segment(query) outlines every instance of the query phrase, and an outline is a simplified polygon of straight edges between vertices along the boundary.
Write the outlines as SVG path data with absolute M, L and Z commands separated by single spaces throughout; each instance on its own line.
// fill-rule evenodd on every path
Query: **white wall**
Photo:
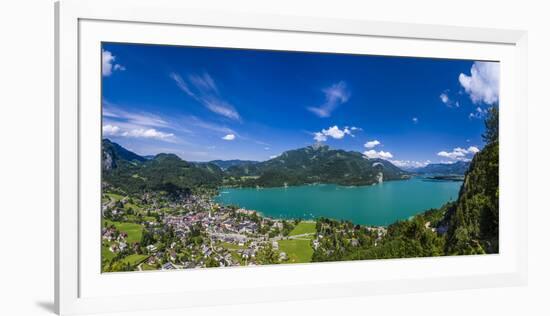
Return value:
M 226 1 L 188 0 L 190 7 L 219 8 L 253 12 L 263 12 L 326 17 L 351 18 L 469 26 L 525 29 L 529 31 L 529 159 L 530 195 L 529 218 L 529 286 L 520 288 L 506 288 L 331 300 L 223 307 L 193 310 L 193 314 L 208 315 L 293 315 L 297 314 L 316 315 L 374 314 L 383 315 L 404 313 L 413 315 L 516 314 L 549 314 L 549 238 L 550 210 L 547 190 L 548 164 L 546 160 L 548 151 L 548 94 L 550 83 L 546 76 L 550 69 L 550 19 L 542 1 L 487 1 L 473 0 L 451 1 L 436 0 L 368 1 L 306 1 L 278 0 Z M 53 2 L 49 0 L 3 1 L 0 13 L 2 47 L 0 51 L 0 107 L 4 110 L 0 120 L 0 171 L 0 291 L 0 315 L 45 315 L 51 313 L 53 306 L 53 40 Z M 137 315 L 163 315 L 183 313 L 157 312 Z

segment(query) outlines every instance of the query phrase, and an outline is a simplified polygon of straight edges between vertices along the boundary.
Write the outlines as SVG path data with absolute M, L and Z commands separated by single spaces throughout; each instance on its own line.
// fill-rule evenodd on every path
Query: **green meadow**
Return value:
M 308 239 L 289 239 L 278 241 L 279 246 L 279 250 L 285 252 L 288 257 L 288 263 L 304 263 L 311 262 L 313 253 L 313 249 L 311 246 L 311 241 Z
M 140 242 L 142 237 L 143 231 L 143 226 L 139 224 L 122 222 L 117 222 L 106 220 L 103 222 L 105 223 L 104 227 L 111 226 L 109 225 L 113 225 L 117 228 L 116 229 L 122 232 L 124 232 L 128 235 L 127 239 L 128 243 Z
M 300 221 L 289 234 L 289 236 L 293 236 L 307 234 L 314 234 L 316 231 L 316 223 L 312 221 Z

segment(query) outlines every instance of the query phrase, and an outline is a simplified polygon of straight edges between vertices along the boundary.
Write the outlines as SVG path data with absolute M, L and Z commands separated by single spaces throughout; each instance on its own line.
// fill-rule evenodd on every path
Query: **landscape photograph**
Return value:
M 103 42 L 101 52 L 102 139 L 101 152 L 101 272 L 172 270 L 220 267 L 238 267 L 281 264 L 309 264 L 340 261 L 499 254 L 499 62 L 491 61 L 308 52 L 118 43 Z

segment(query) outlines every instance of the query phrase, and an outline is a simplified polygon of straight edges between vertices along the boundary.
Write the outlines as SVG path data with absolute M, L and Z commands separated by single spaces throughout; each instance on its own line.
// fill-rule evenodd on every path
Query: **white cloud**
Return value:
M 436 155 L 443 157 L 453 159 L 462 158 L 460 157 L 465 157 L 468 152 L 467 150 L 459 147 L 455 148 L 454 147 L 453 151 L 448 152 L 446 151 L 441 151 Z
M 471 146 L 466 150 L 470 153 L 475 154 L 479 152 L 480 151 L 477 147 L 473 146 Z
M 205 73 L 199 75 L 197 74 L 191 74 L 185 79 L 176 73 L 171 73 L 170 78 L 174 80 L 179 89 L 198 102 L 211 111 L 232 120 L 240 121 L 241 119 L 240 115 L 233 105 L 224 100 L 220 96 L 216 83 L 209 74 L 205 72 Z
M 160 117 L 153 114 L 147 113 L 125 113 L 125 117 L 130 123 L 147 126 L 156 127 L 170 127 L 170 124 Z
M 214 81 L 211 76 L 207 73 L 206 72 L 201 75 L 199 75 L 193 74 L 189 76 L 189 79 L 194 86 L 203 91 L 212 91 L 218 94 L 218 90 L 216 85 Z
M 234 134 L 228 134 L 223 137 L 221 138 L 224 140 L 231 141 L 235 139 L 236 138 Z
M 171 73 L 169 77 L 175 81 L 177 86 L 184 92 L 190 96 L 194 98 L 196 97 L 194 93 L 190 90 L 187 84 L 180 75 L 175 73 Z
M 364 145 L 365 148 L 370 149 L 375 147 L 381 144 L 378 140 L 373 140 L 371 141 L 367 141 Z
M 470 118 L 468 119 L 482 119 L 485 117 L 488 112 L 486 109 L 483 109 L 479 107 L 477 107 L 474 112 L 470 113 L 468 117 Z
M 160 117 L 156 115 L 149 113 L 141 112 L 143 113 L 133 113 L 109 107 L 105 107 L 104 103 L 103 116 L 113 119 L 127 122 L 127 123 L 141 126 L 158 127 L 171 127 L 169 123 Z
M 352 137 L 356 137 L 354 136 L 356 135 L 352 134 L 352 130 L 354 129 L 350 129 L 350 128 L 346 126 L 344 129 L 344 134 L 347 135 L 351 136 Z
M 443 103 L 447 104 L 449 102 L 449 98 L 447 94 L 445 93 L 441 93 L 440 98 Z
M 327 140 L 327 137 L 321 132 L 315 132 L 314 135 L 314 140 L 317 142 L 323 142 Z
M 458 101 L 456 101 L 452 100 L 448 93 L 448 90 L 447 90 L 439 95 L 442 102 L 443 103 L 448 107 L 459 107 L 460 105 Z
M 125 66 L 118 64 L 115 63 L 116 58 L 111 52 L 106 50 L 102 50 L 102 75 L 105 76 L 109 76 L 115 71 L 122 71 L 126 70 Z
M 324 134 L 331 137 L 335 139 L 341 139 L 347 134 L 349 130 L 345 129 L 346 130 L 340 130 L 336 125 L 331 127 L 326 130 L 322 130 L 323 134 Z
M 412 120 L 413 123 L 416 124 L 418 123 L 419 119 L 417 117 L 413 117 Z
M 495 62 L 476 62 L 472 66 L 469 75 L 461 73 L 458 78 L 460 83 L 473 102 L 477 104 L 483 103 L 491 105 L 499 102 L 499 92 L 500 70 L 499 63 Z
M 233 120 L 240 120 L 240 116 L 233 106 L 222 100 L 215 98 L 209 99 L 203 99 L 202 101 L 203 105 L 207 107 L 211 111 L 220 115 L 224 116 Z
M 115 61 L 115 56 L 112 55 L 112 53 L 106 50 L 102 50 L 102 75 L 104 76 L 108 76 L 112 74 L 112 70 L 114 59 Z
M 105 117 L 116 118 L 120 118 L 121 116 L 117 113 L 113 111 L 109 108 L 109 104 L 108 106 L 105 101 L 103 101 L 102 106 L 102 116 Z
M 126 69 L 126 67 L 119 64 L 115 64 L 113 68 L 114 71 L 125 71 Z
M 480 151 L 476 146 L 471 146 L 466 149 L 459 147 L 454 148 L 452 151 L 441 151 L 437 153 L 438 156 L 443 157 L 457 161 L 467 161 L 471 160 L 471 155 L 473 155 Z
M 373 158 L 377 158 L 386 159 L 393 158 L 393 156 L 390 152 L 378 151 L 378 152 L 375 150 L 368 150 L 370 151 L 366 151 L 362 154 L 366 157 L 371 159 Z
M 185 124 L 188 125 L 192 125 L 199 128 L 219 133 L 231 134 L 238 135 L 238 133 L 232 129 L 227 127 L 202 120 L 195 116 L 188 116 L 183 118 Z
M 419 168 L 424 167 L 430 163 L 432 162 L 429 160 L 424 161 L 402 160 L 389 160 L 391 163 L 400 168 Z
M 124 111 L 105 101 L 103 101 L 103 108 L 102 112 L 104 125 L 102 127 L 103 136 L 142 138 L 156 139 L 171 142 L 175 140 L 175 134 L 160 131 L 156 128 L 163 128 L 174 129 L 170 124 L 158 116 L 148 113 L 132 113 Z
M 103 126 L 102 131 L 104 136 L 114 136 L 119 135 L 120 131 L 120 127 L 108 124 L 108 125 Z
M 351 95 L 344 81 L 340 81 L 327 88 L 323 89 L 323 93 L 325 94 L 325 102 L 318 107 L 308 107 L 307 109 L 318 116 L 323 118 L 330 117 L 333 111 L 340 105 L 346 103 L 349 99 Z
M 127 131 L 122 132 L 121 131 L 120 136 L 126 137 L 139 138 L 145 138 L 163 140 L 165 141 L 170 140 L 174 137 L 174 134 L 170 133 L 165 133 L 157 130 L 153 128 L 146 129 L 142 128 L 137 128 L 139 129 L 134 129 Z
M 102 114 L 104 119 L 104 124 L 102 128 L 103 136 L 142 138 L 148 138 L 161 140 L 171 142 L 175 140 L 175 135 L 172 133 L 163 132 L 158 130 L 159 127 L 173 129 L 166 121 L 159 117 L 149 113 L 132 113 L 121 110 L 104 101 Z
M 279 156 L 277 155 L 273 155 L 268 157 L 271 159 L 273 159 Z
M 315 141 L 319 142 L 323 142 L 327 140 L 329 136 L 330 137 L 334 139 L 341 139 L 348 135 L 352 137 L 355 137 L 352 133 L 352 129 L 346 126 L 344 129 L 341 129 L 336 125 L 332 126 L 327 129 L 323 129 L 319 132 L 317 132 L 313 133 L 314 137 L 313 137 Z
M 361 128 L 353 127 L 355 126 L 349 127 L 350 126 L 345 126 L 343 131 L 344 131 L 345 134 L 351 136 L 351 137 L 355 137 L 355 136 L 352 132 L 358 131 L 357 132 L 362 131 L 362 129 Z

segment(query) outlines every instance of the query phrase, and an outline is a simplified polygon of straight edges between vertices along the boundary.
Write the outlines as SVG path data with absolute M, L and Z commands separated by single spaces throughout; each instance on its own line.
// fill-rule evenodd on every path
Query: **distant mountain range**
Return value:
M 413 172 L 421 174 L 426 174 L 449 175 L 464 175 L 470 166 L 470 162 L 456 161 L 458 162 L 447 164 L 443 163 L 429 164 L 424 167 L 412 170 Z
M 221 168 L 223 170 L 225 170 L 231 167 L 258 163 L 258 161 L 244 160 L 240 160 L 237 159 L 233 160 L 215 160 L 208 162 L 214 164 Z
M 183 191 L 206 187 L 216 188 L 222 185 L 253 187 L 272 187 L 319 183 L 331 183 L 343 185 L 368 185 L 390 180 L 397 180 L 409 178 L 411 173 L 402 170 L 388 161 L 381 159 L 368 159 L 358 152 L 331 149 L 323 145 L 315 145 L 284 152 L 280 156 L 263 162 L 239 160 L 217 160 L 209 162 L 187 162 L 173 154 L 161 154 L 145 157 L 138 155 L 105 138 L 102 144 L 102 161 L 103 179 L 106 184 L 111 184 L 129 192 L 137 192 L 147 190 Z

